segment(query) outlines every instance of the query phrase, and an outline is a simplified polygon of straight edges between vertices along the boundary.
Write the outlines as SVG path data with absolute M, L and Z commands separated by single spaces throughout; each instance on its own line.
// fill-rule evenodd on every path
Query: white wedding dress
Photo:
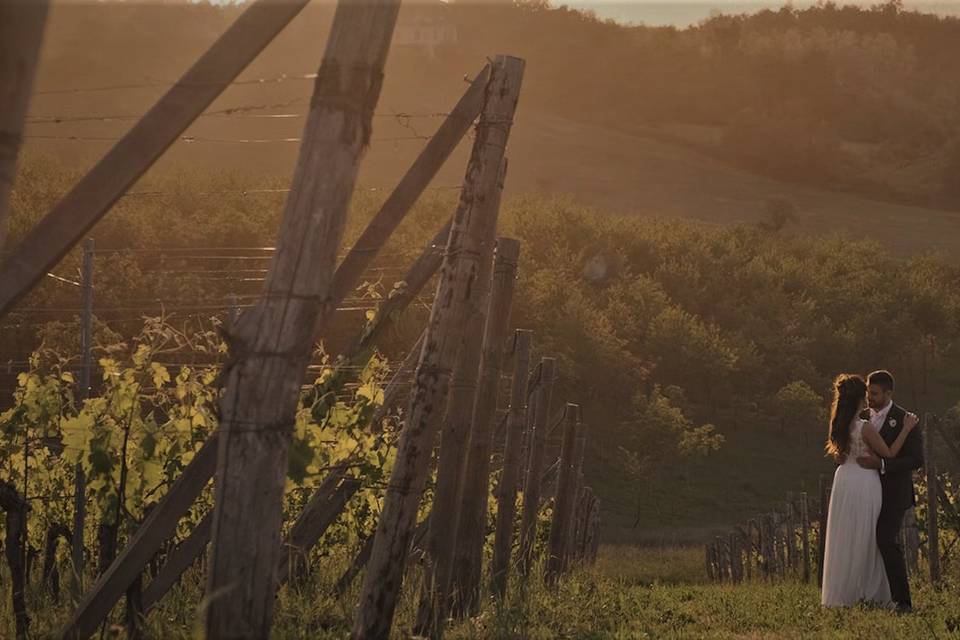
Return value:
M 821 604 L 828 607 L 850 606 L 862 601 L 888 606 L 891 601 L 891 593 L 882 558 L 877 545 L 876 526 L 882 503 L 881 481 L 877 471 L 860 467 L 855 458 L 870 452 L 861 435 L 865 420 L 855 419 L 851 426 L 850 443 L 845 463 L 836 469 L 829 506 Z

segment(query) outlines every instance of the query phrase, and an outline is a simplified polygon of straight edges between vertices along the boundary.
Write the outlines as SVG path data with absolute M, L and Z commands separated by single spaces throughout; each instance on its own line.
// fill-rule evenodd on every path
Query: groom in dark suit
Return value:
M 864 468 L 877 469 L 880 473 L 882 488 L 882 506 L 877 525 L 877 541 L 883 559 L 891 590 L 891 596 L 899 612 L 910 612 L 912 607 L 904 553 L 900 540 L 900 534 L 906 512 L 916 504 L 912 473 L 924 465 L 922 438 L 919 428 L 915 428 L 908 436 L 899 454 L 893 458 L 883 459 L 871 454 L 857 459 L 859 464 Z M 870 419 L 888 446 L 893 443 L 902 429 L 906 411 L 893 402 L 894 378 L 888 371 L 881 370 L 871 373 L 868 378 L 868 402 L 870 410 Z

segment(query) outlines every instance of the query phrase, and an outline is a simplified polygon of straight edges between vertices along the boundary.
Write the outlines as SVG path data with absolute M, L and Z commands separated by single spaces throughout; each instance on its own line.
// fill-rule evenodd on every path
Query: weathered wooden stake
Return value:
M 207 585 L 206 633 L 208 638 L 263 638 L 270 635 L 275 596 L 287 454 L 300 391 L 313 344 L 317 320 L 329 312 L 335 263 L 362 154 L 369 142 L 372 118 L 382 84 L 384 66 L 399 7 L 399 0 L 341 1 L 337 8 L 317 80 L 297 164 L 263 298 L 243 315 L 227 337 L 231 357 L 223 372 L 224 392 L 220 404 L 220 431 L 211 546 Z
M 544 356 L 539 365 L 540 376 L 533 401 L 533 413 L 534 423 L 529 434 L 528 460 L 523 492 L 523 498 L 518 568 L 522 576 L 526 576 L 532 568 L 534 557 L 534 545 L 536 537 L 541 493 L 540 479 L 542 472 L 546 434 L 555 375 L 555 359 Z
M 819 478 L 819 507 L 818 530 L 818 585 L 822 587 L 823 581 L 823 568 L 825 555 L 827 522 L 829 509 L 830 492 L 830 488 L 825 476 L 821 475 Z
M 48 0 L 32 0 L 28 2 L 8 1 L 0 2 L 0 250 L 5 246 L 7 225 L 6 221 L 10 195 L 16 171 L 18 153 L 21 145 L 23 130 L 35 76 L 49 4 Z M 4 271 L 4 278 L 8 277 Z
M 561 453 L 555 504 L 548 543 L 548 556 L 546 564 L 546 579 L 552 583 L 566 570 L 567 562 L 566 552 L 574 515 L 574 493 L 576 486 L 576 476 L 575 451 L 577 434 L 581 420 L 580 406 L 572 403 L 567 403 L 564 415 L 564 429 L 562 437 Z
M 939 583 L 940 577 L 938 512 L 938 479 L 936 473 L 936 466 L 933 448 L 933 436 L 932 429 L 924 429 L 923 438 L 925 466 L 927 489 L 927 506 L 928 562 L 931 582 L 935 585 Z M 924 419 L 925 424 L 931 424 L 931 417 L 928 413 Z
M 592 501 L 587 532 L 587 561 L 591 564 L 596 562 L 598 554 L 600 542 L 600 502 L 598 497 L 591 492 Z
M 405 424 L 400 436 L 396 461 L 375 536 L 374 547 L 365 577 L 352 635 L 355 639 L 384 638 L 389 635 L 395 608 L 401 587 L 410 537 L 430 463 L 433 441 L 447 396 L 452 368 L 456 360 L 469 301 L 478 294 L 476 281 L 479 259 L 483 246 L 494 242 L 496 217 L 489 207 L 500 184 L 504 150 L 517 101 L 523 72 L 523 60 L 498 55 L 492 62 L 483 110 L 465 179 L 459 207 L 451 228 L 447 254 L 444 258 L 437 295 L 431 313 L 427 336 L 418 366 Z
M 94 252 L 95 244 L 94 239 L 88 238 L 85 242 L 82 267 L 82 288 L 81 305 L 83 309 L 81 320 L 81 368 L 79 372 L 79 381 L 76 401 L 81 405 L 90 397 L 93 360 L 92 355 L 93 333 L 93 292 Z M 78 463 L 75 468 L 73 526 L 73 533 L 71 553 L 73 567 L 71 585 L 74 596 L 79 597 L 83 590 L 83 580 L 85 568 L 85 543 L 86 485 L 85 472 L 82 464 Z
M 734 530 L 730 535 L 730 542 L 732 565 L 732 570 L 731 572 L 734 583 L 739 583 L 743 582 L 744 573 L 743 564 L 741 537 L 738 531 Z
M 343 511 L 348 501 L 354 496 L 361 486 L 360 480 L 354 477 L 349 477 L 345 469 L 331 471 L 320 487 L 312 496 L 308 505 L 294 523 L 284 545 L 287 552 L 287 558 L 281 557 L 277 572 L 277 582 L 282 585 L 289 578 L 300 581 L 306 576 L 309 553 L 322 536 Z
M 497 241 L 496 254 L 489 304 L 484 331 L 483 350 L 480 365 L 478 390 L 472 414 L 467 460 L 463 470 L 457 543 L 454 553 L 454 582 L 452 591 L 455 597 L 455 613 L 460 616 L 477 613 L 480 602 L 483 548 L 488 527 L 488 497 L 490 490 L 490 462 L 494 421 L 497 405 L 504 344 L 506 340 L 511 314 L 521 244 L 516 239 L 500 237 Z
M 185 571 L 196 562 L 209 540 L 212 523 L 212 512 L 208 512 L 193 529 L 189 535 L 171 552 L 160 570 L 143 591 L 142 600 L 144 612 L 148 614 L 155 605 L 180 578 Z
M 483 243 L 479 254 L 475 284 L 476 294 L 465 303 L 467 308 L 459 353 L 453 368 L 441 433 L 434 492 L 429 525 L 424 547 L 424 574 L 415 627 L 416 635 L 440 637 L 450 603 L 455 548 L 458 542 L 463 476 L 468 451 L 471 418 L 478 389 L 478 378 L 484 335 L 483 331 L 490 294 L 490 280 L 493 268 L 494 243 Z M 491 207 L 491 214 L 495 220 L 499 213 L 499 206 Z M 496 191 L 502 191 L 502 183 Z
M 15 622 L 17 640 L 26 639 L 29 631 L 29 618 L 25 601 L 25 591 L 28 573 L 25 565 L 27 522 L 27 513 L 30 509 L 29 505 L 12 484 L 0 480 L 0 507 L 6 512 L 4 550 L 11 576 L 10 592 Z
M 804 583 L 809 583 L 811 576 L 810 537 L 808 497 L 806 492 L 800 493 L 800 509 L 802 544 L 803 568 L 803 579 Z
M 795 514 L 794 497 L 792 492 L 788 492 L 786 501 L 784 505 L 787 562 L 791 571 L 795 571 L 797 567 L 796 525 Z
M 586 425 L 582 420 L 581 414 L 581 421 L 578 427 L 574 445 L 575 485 L 573 492 L 574 498 L 574 508 L 571 529 L 568 539 L 568 547 L 566 551 L 568 561 L 574 561 L 578 560 L 575 549 L 580 532 L 580 528 L 582 521 L 582 515 L 581 510 L 582 506 L 580 498 L 582 489 L 584 485 L 584 465 L 586 449 Z
M 918 572 L 919 563 L 919 526 L 917 521 L 915 509 L 912 508 L 907 510 L 904 517 L 904 523 L 902 528 L 903 544 L 908 572 L 911 575 Z
M 500 599 L 506 595 L 509 573 L 514 524 L 516 512 L 516 497 L 521 474 L 521 454 L 526 422 L 526 387 L 532 338 L 532 331 L 517 329 L 514 334 L 513 347 L 513 370 L 510 405 L 508 414 L 501 475 L 497 490 L 497 514 L 491 572 L 491 592 Z

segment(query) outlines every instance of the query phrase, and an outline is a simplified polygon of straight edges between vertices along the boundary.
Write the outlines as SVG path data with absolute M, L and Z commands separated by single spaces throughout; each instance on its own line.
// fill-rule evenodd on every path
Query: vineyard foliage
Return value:
M 134 531 L 217 427 L 218 366 L 201 362 L 226 350 L 215 328 L 188 330 L 175 328 L 161 317 L 147 318 L 142 330 L 129 341 L 97 346 L 100 381 L 96 395 L 79 402 L 75 362 L 43 346 L 31 356 L 29 370 L 19 374 L 12 406 L 0 415 L 0 445 L 5 461 L 0 477 L 26 496 L 32 508 L 28 518 L 28 545 L 40 549 L 51 526 L 71 526 L 76 468 L 84 470 L 90 518 L 87 522 L 90 535 L 118 535 Z M 345 372 L 336 362 L 318 352 L 318 373 L 303 390 L 293 433 L 286 494 L 287 510 L 296 514 L 332 467 L 345 466 L 370 489 L 353 498 L 348 517 L 330 534 L 346 542 L 371 533 L 379 507 L 380 488 L 392 465 L 392 433 L 374 434 L 369 428 L 374 410 L 384 401 L 381 386 L 388 362 L 374 354 L 365 366 Z M 180 528 L 185 535 L 211 505 L 212 491 L 206 493 Z M 200 363 L 193 365 L 182 363 L 195 357 Z

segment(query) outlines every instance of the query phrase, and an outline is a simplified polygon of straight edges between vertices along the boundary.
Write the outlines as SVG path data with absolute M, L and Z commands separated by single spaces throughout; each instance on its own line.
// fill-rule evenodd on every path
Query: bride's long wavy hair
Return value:
M 826 449 L 827 453 L 833 456 L 847 454 L 850 441 L 850 426 L 854 418 L 859 412 L 867 390 L 867 384 L 861 376 L 853 374 L 841 374 L 834 381 L 834 394 Z

